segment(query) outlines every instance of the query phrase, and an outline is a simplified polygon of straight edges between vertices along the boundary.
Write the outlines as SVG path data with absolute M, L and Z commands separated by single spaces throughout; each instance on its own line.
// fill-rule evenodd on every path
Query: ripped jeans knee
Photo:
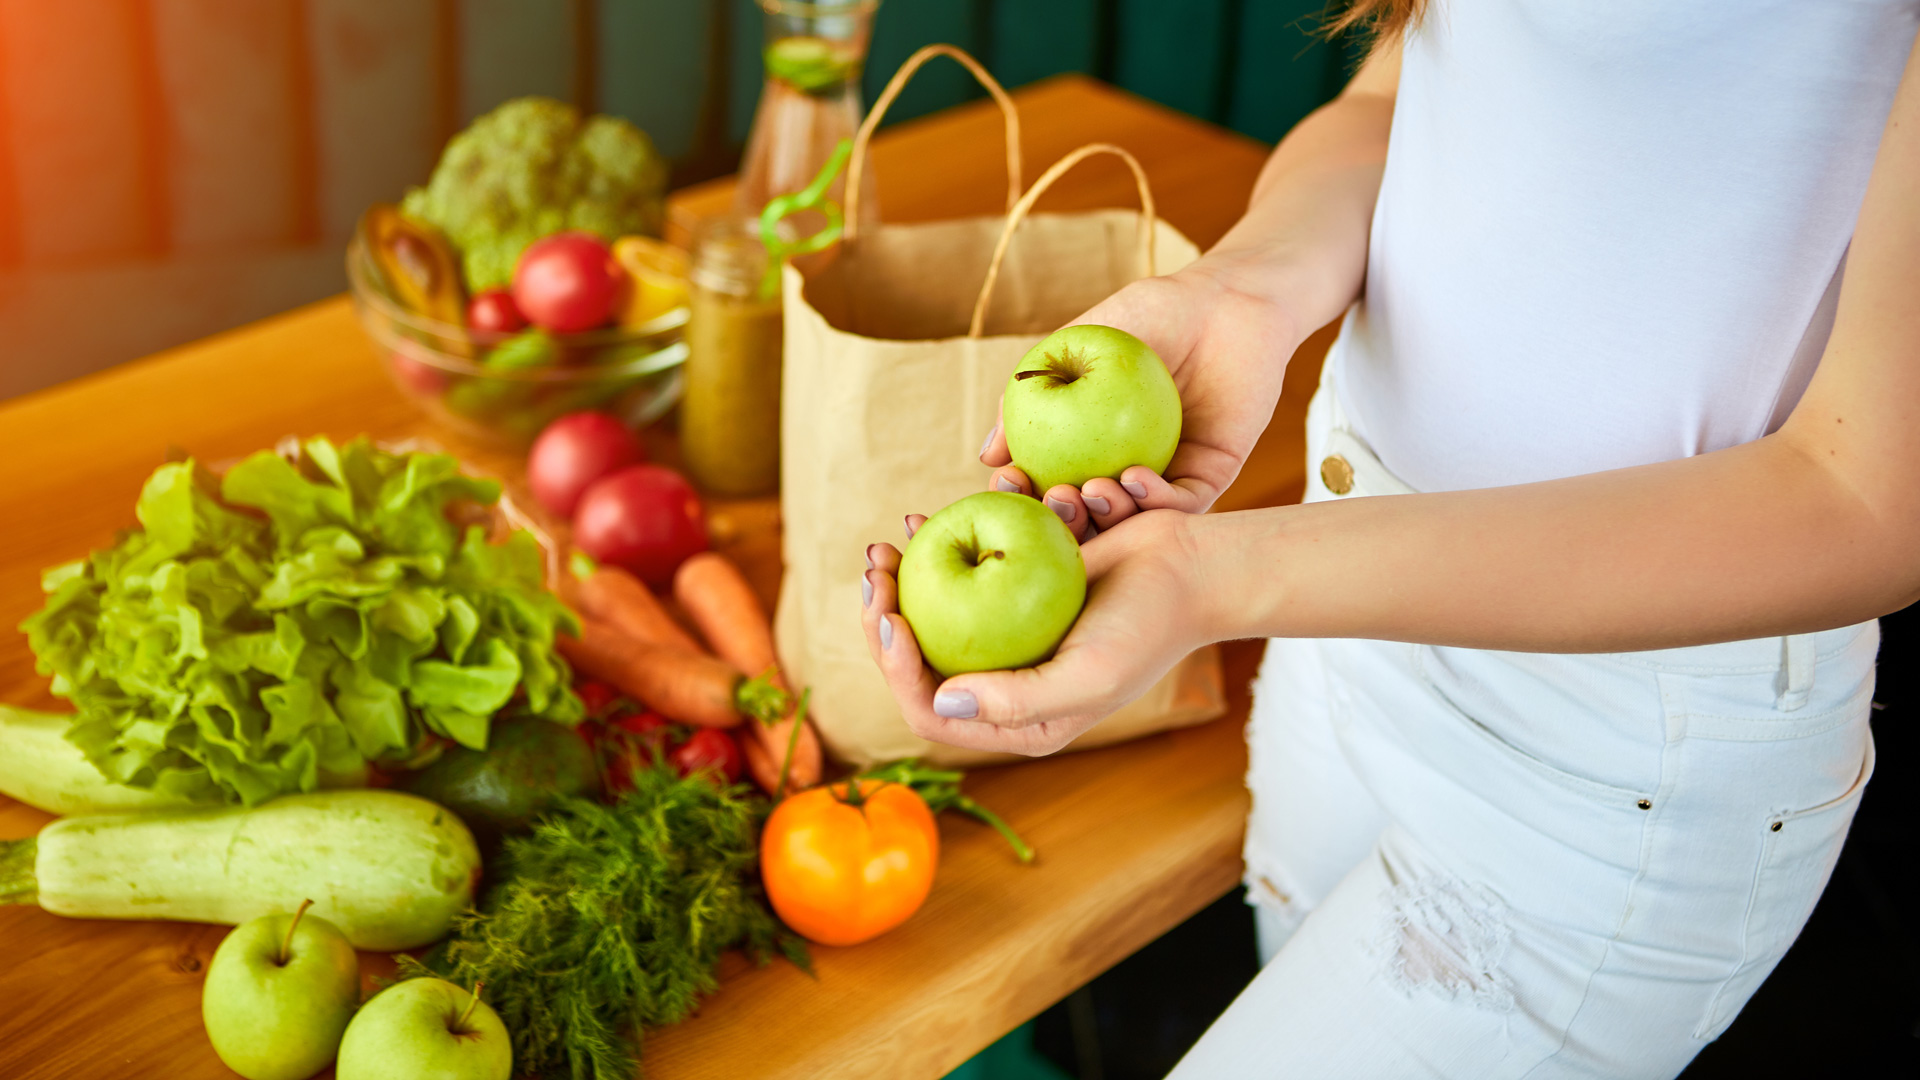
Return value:
M 1486 888 L 1448 876 L 1425 876 L 1402 881 L 1388 889 L 1383 899 L 1384 921 L 1369 948 L 1370 960 L 1380 965 L 1385 978 L 1405 994 L 1428 993 L 1503 1014 L 1516 1005 L 1511 983 L 1502 966 L 1513 933 L 1507 907 L 1498 896 Z

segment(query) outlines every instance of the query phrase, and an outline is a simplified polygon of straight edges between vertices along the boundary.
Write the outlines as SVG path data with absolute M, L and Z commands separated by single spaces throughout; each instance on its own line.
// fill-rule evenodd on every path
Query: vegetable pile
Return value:
M 519 693 L 532 714 L 569 725 L 583 715 L 565 664 L 554 652 L 556 632 L 576 630 L 575 618 L 542 587 L 542 555 L 531 535 L 516 532 L 496 546 L 479 524 L 459 526 L 447 514 L 455 504 L 491 505 L 499 485 L 463 475 L 449 454 L 390 454 L 363 438 L 339 447 L 318 437 L 302 444 L 297 461 L 261 451 L 217 478 L 191 460 L 162 466 L 146 483 L 135 510 L 143 528 L 126 533 L 115 546 L 45 574 L 46 606 L 23 623 L 39 667 L 80 712 L 68 737 L 110 781 L 201 801 L 259 802 L 281 793 L 315 790 L 324 776 L 353 778 L 371 761 L 402 759 L 429 732 L 477 749 L 487 745 L 489 717 Z
M 718 985 L 713 970 L 722 951 L 739 946 L 761 964 L 777 953 L 808 967 L 804 944 L 779 928 L 752 882 L 757 832 L 765 804 L 740 790 L 677 776 L 663 767 L 636 771 L 632 789 L 611 807 L 575 799 L 536 825 L 531 835 L 509 839 L 493 869 L 498 878 L 479 911 L 460 920 L 453 937 L 419 964 L 403 963 L 403 974 L 435 973 L 462 985 L 485 982 L 488 999 L 512 1032 L 515 1066 L 526 1073 L 627 1080 L 637 1069 L 627 1031 L 679 1022 Z
M 478 119 L 449 141 L 427 186 L 410 190 L 400 206 L 406 216 L 437 226 L 459 251 L 469 291 L 508 286 L 522 250 L 539 238 L 566 230 L 584 230 L 609 241 L 626 234 L 658 235 L 664 219 L 665 162 L 646 134 L 622 119 L 601 115 L 584 118 L 570 105 L 540 96 L 509 101 Z

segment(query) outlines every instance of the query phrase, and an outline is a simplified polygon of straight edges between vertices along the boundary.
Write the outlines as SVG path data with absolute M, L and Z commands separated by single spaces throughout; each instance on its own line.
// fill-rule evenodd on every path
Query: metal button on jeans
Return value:
M 1335 495 L 1344 495 L 1350 492 L 1353 486 L 1354 471 L 1350 463 L 1340 454 L 1333 454 L 1326 457 L 1320 465 L 1320 477 L 1328 490 Z

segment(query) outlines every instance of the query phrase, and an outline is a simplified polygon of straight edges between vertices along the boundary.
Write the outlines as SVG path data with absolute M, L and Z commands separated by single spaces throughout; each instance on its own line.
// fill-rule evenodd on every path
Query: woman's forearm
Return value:
M 1506 650 L 1576 652 L 1652 649 L 1825 629 L 1879 616 L 1920 597 L 1920 564 L 1912 522 L 1877 514 L 1801 444 L 1776 436 L 1719 452 L 1649 466 L 1507 488 L 1348 500 L 1215 516 L 1193 522 L 1215 638 L 1262 636 L 1361 637 Z
M 1286 313 L 1300 337 L 1335 319 L 1359 296 L 1364 280 L 1371 221 L 1385 163 L 1399 70 L 1398 40 L 1382 44 L 1341 95 L 1294 126 L 1264 166 L 1244 217 L 1196 266 L 1207 270 L 1236 290 L 1273 301 Z

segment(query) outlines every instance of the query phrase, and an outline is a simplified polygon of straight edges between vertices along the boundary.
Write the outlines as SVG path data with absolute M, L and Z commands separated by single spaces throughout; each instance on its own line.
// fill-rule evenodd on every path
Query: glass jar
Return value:
M 765 81 L 742 162 L 734 201 L 737 214 L 756 217 L 773 197 L 804 190 L 843 139 L 852 139 L 864 115 L 860 83 L 878 0 L 757 0 L 765 13 Z M 862 230 L 879 223 L 870 170 L 863 182 L 859 210 Z M 796 215 L 792 225 L 803 235 L 813 233 L 824 223 L 815 211 Z M 845 179 L 841 175 L 828 188 L 828 197 L 844 207 Z
M 778 489 L 782 345 L 782 308 L 778 290 L 767 291 L 768 253 L 760 241 L 757 217 L 730 216 L 704 221 L 696 235 L 690 275 L 690 310 L 686 333 L 685 387 L 679 422 L 682 456 L 688 471 L 700 488 L 722 496 L 768 495 Z

